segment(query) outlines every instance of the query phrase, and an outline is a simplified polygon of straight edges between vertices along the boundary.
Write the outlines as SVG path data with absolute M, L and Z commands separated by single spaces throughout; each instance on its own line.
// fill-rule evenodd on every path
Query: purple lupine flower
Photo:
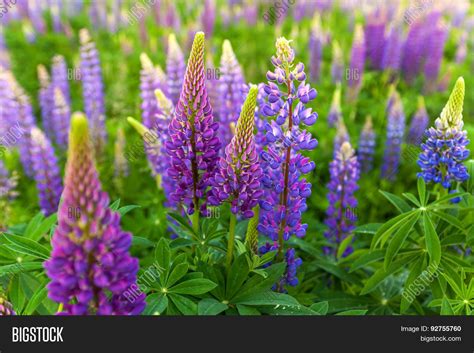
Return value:
M 68 145 L 68 133 L 70 126 L 70 107 L 68 103 L 63 94 L 63 92 L 58 86 L 54 86 L 54 99 L 52 111 L 52 120 L 54 128 L 53 131 L 54 140 L 59 147 L 63 150 L 66 150 Z
M 382 69 L 387 70 L 394 72 L 398 72 L 400 68 L 402 57 L 403 41 L 402 36 L 403 34 L 401 25 L 397 23 L 393 23 L 390 27 L 384 46 L 382 59 L 381 66 Z
M 219 68 L 215 68 L 212 60 L 211 56 L 207 56 L 207 72 L 215 73 L 216 74 L 206 75 L 206 86 L 208 94 L 210 101 L 211 107 L 213 107 L 213 111 L 215 119 L 218 120 L 217 111 L 220 105 L 221 97 L 219 87 L 219 81 L 220 77 Z
M 72 118 L 70 140 L 63 198 L 58 214 L 58 225 L 52 238 L 52 250 L 51 257 L 44 265 L 48 276 L 51 280 L 48 286 L 48 295 L 50 299 L 63 304 L 63 311 L 58 314 L 75 315 L 139 315 L 145 306 L 143 293 L 132 302 L 125 295 L 130 287 L 137 283 L 138 260 L 129 255 L 132 237 L 130 233 L 124 232 L 120 226 L 120 214 L 109 209 L 109 197 L 102 189 L 94 162 L 92 144 L 89 138 L 88 121 L 82 113 L 75 113 Z
M 373 166 L 373 157 L 374 159 L 376 140 L 375 141 L 376 136 L 374 130 L 371 116 L 367 116 L 364 126 L 361 132 L 359 140 L 359 144 L 357 154 L 358 160 L 360 164 L 362 172 L 366 173 L 372 170 Z
M 337 41 L 333 41 L 332 46 L 332 53 L 331 74 L 332 82 L 336 84 L 341 83 L 342 81 L 344 69 L 344 60 L 342 50 L 338 42 Z
M 175 106 L 178 102 L 180 93 L 182 89 L 185 71 L 185 67 L 186 68 L 183 54 L 174 34 L 170 34 L 168 40 L 168 46 L 166 66 L 167 84 L 167 93 Z
M 257 23 L 258 15 L 259 11 L 258 6 L 260 5 L 256 2 L 252 1 L 247 1 L 244 6 L 243 9 L 244 13 L 243 15 L 244 19 L 249 26 L 255 26 Z
M 188 214 L 192 214 L 199 209 L 200 200 L 202 200 L 201 207 L 203 213 L 206 209 L 206 203 L 205 196 L 211 180 L 217 171 L 218 153 L 221 145 L 218 136 L 218 124 L 214 121 L 205 82 L 204 59 L 204 32 L 198 32 L 195 37 L 189 59 L 182 90 L 179 101 L 176 107 L 175 113 L 169 126 L 169 138 L 166 142 L 166 148 L 171 160 L 168 174 L 176 186 L 171 195 L 172 202 L 181 203 L 187 207 Z
M 240 110 L 244 101 L 246 92 L 248 88 L 245 83 L 242 70 L 233 51 L 230 42 L 224 39 L 223 46 L 223 50 L 220 63 L 220 74 L 218 83 L 219 101 L 218 111 L 219 127 L 219 134 L 221 142 L 226 145 L 229 143 L 232 137 L 231 124 L 235 124 L 239 118 Z
M 181 23 L 180 22 L 180 18 L 177 12 L 175 3 L 170 1 L 167 5 L 167 9 L 164 18 L 164 24 L 166 27 L 170 27 L 178 31 L 180 28 Z
M 346 126 L 341 116 L 341 119 L 337 121 L 337 131 L 334 139 L 333 150 L 334 154 L 338 152 L 344 142 L 348 142 L 350 141 L 350 137 Z
M 463 31 L 459 38 L 458 45 L 456 51 L 455 58 L 455 62 L 458 64 L 463 64 L 467 56 L 467 49 L 468 51 L 467 45 L 468 33 L 467 31 Z
M 262 111 L 262 107 L 264 106 L 265 100 L 266 95 L 264 90 L 266 85 L 263 83 L 259 83 L 257 87 L 258 87 L 257 101 L 257 106 L 255 112 L 255 125 L 256 127 L 255 142 L 258 155 L 261 156 L 261 152 L 263 151 L 266 144 L 265 129 L 265 125 L 267 120 L 265 116 Z
M 425 86 L 424 88 L 425 92 L 431 92 L 435 90 L 437 82 L 445 45 L 448 35 L 448 31 L 446 25 L 442 23 L 438 23 L 431 31 L 427 39 L 426 50 L 426 56 L 424 66 Z
M 115 177 L 120 178 L 125 177 L 129 175 L 129 170 L 128 161 L 125 156 L 126 146 L 126 140 L 124 130 L 122 127 L 117 130 L 117 134 L 116 139 L 114 146 L 114 173 Z
M 146 127 L 151 128 L 155 125 L 155 121 L 159 112 L 158 105 L 155 96 L 155 90 L 162 88 L 158 72 L 149 58 L 144 52 L 140 56 L 140 60 L 142 68 L 140 74 L 140 89 L 142 117 L 142 122 Z
M 106 142 L 105 115 L 104 91 L 100 61 L 95 44 L 92 40 L 87 29 L 81 29 L 79 34 L 81 45 L 81 62 L 80 66 L 83 85 L 83 95 L 85 112 L 90 124 L 91 130 L 91 135 L 97 156 L 100 155 Z
M 216 7 L 215 0 L 204 0 L 204 5 L 203 10 L 201 16 L 201 21 L 202 27 L 206 36 L 209 38 L 212 36 L 214 28 L 215 23 L 216 11 Z
M 360 176 L 360 168 L 359 163 L 349 142 L 345 142 L 335 156 L 329 167 L 330 175 L 330 181 L 328 185 L 329 192 L 328 195 L 329 205 L 326 214 L 325 224 L 329 227 L 324 234 L 328 241 L 335 247 L 327 247 L 324 249 L 327 254 L 337 255 L 339 247 L 343 240 L 350 236 L 355 228 L 355 223 L 357 219 L 355 210 L 358 203 L 354 195 L 358 187 L 357 183 Z M 352 247 L 348 246 L 342 255 L 343 257 L 348 255 L 353 251 Z
M 4 37 L 4 30 L 2 25 L 0 28 L 0 68 L 9 69 L 10 67 L 10 55 L 8 49 L 7 49 Z
M 5 166 L 3 160 L 0 159 L 0 199 L 7 200 L 5 201 L 10 201 L 16 198 L 18 194 L 16 191 L 18 175 L 14 174 L 10 176 L 8 171 Z
M 428 140 L 421 144 L 422 151 L 419 156 L 418 164 L 422 171 L 417 175 L 422 178 L 427 182 L 439 183 L 446 189 L 451 188 L 453 183 L 466 181 L 469 177 L 466 166 L 462 163 L 468 158 L 470 152 L 466 147 L 469 143 L 466 130 L 462 130 L 463 126 L 462 114 L 465 89 L 464 79 L 461 76 L 457 81 L 446 105 L 440 115 L 435 122 L 435 127 L 432 127 L 425 132 Z
M 261 152 L 261 163 L 264 173 L 262 180 L 265 191 L 265 195 L 260 202 L 261 209 L 259 231 L 274 241 L 278 240 L 278 257 L 282 260 L 284 251 L 284 240 L 288 240 L 292 235 L 302 237 L 306 234 L 307 224 L 302 224 L 301 219 L 302 214 L 307 208 L 305 199 L 311 195 L 311 184 L 300 176 L 311 172 L 315 167 L 315 163 L 308 158 L 303 156 L 300 151 L 311 150 L 317 146 L 317 140 L 303 127 L 314 125 L 318 115 L 304 105 L 316 98 L 316 90 L 306 83 L 303 63 L 294 64 L 294 51 L 291 47 L 289 41 L 282 37 L 276 40 L 276 55 L 271 58 L 276 70 L 267 72 L 268 84 L 264 87 L 265 97 L 265 104 L 261 108 L 262 114 L 273 119 L 265 124 L 266 150 Z
M 17 115 L 17 105 L 15 101 L 12 87 L 11 82 L 11 72 L 5 70 L 0 66 L 0 136 L 1 136 L 0 143 L 3 147 L 13 147 L 16 143 L 16 139 L 9 136 L 8 132 L 13 125 L 18 122 L 15 118 Z
M 40 89 L 38 95 L 38 99 L 41 110 L 41 115 L 43 127 L 46 133 L 49 138 L 53 138 L 54 132 L 54 123 L 52 115 L 53 103 L 53 99 L 52 88 L 49 74 L 45 66 L 40 64 L 37 68 L 38 78 L 40 85 Z
M 418 108 L 412 119 L 410 126 L 409 131 L 407 138 L 407 142 L 414 145 L 418 146 L 421 144 L 424 133 L 428 126 L 429 121 L 429 117 L 425 105 L 424 100 L 421 95 L 418 99 Z
M 20 87 L 11 73 L 9 77 L 10 84 L 13 90 L 14 99 L 12 108 L 16 113 L 17 122 L 23 132 L 20 137 L 17 143 L 20 150 L 20 160 L 23 166 L 25 173 L 28 177 L 32 178 L 34 174 L 32 166 L 32 155 L 31 132 L 31 128 L 36 125 L 29 97 L 26 94 L 21 86 Z
M 46 31 L 46 25 L 43 16 L 43 10 L 41 7 L 41 2 L 34 1 L 28 3 L 29 7 L 28 11 L 29 17 L 29 19 L 36 33 L 40 34 L 44 34 Z
M 51 143 L 41 130 L 35 127 L 31 128 L 32 161 L 32 168 L 34 172 L 34 177 L 39 195 L 39 201 L 41 210 L 47 217 L 57 211 L 62 191 L 62 185 L 61 176 L 57 160 Z
M 55 2 L 54 2 L 50 8 L 50 13 L 51 15 L 53 28 L 54 32 L 58 33 L 62 32 L 62 27 L 60 14 L 61 10 L 60 5 L 61 4 L 59 1 Z
M 354 37 L 351 50 L 351 57 L 349 66 L 348 71 L 348 95 L 349 101 L 354 101 L 357 97 L 362 84 L 362 75 L 364 70 L 365 62 L 365 52 L 366 50 L 364 34 L 361 24 L 356 24 L 355 30 Z
M 378 9 L 368 16 L 366 25 L 364 29 L 364 33 L 366 44 L 366 53 L 367 59 L 371 67 L 375 69 L 381 69 L 382 67 L 383 52 L 385 40 L 385 31 L 386 15 L 384 11 L 380 9 Z
M 0 316 L 11 316 L 16 315 L 16 313 L 13 308 L 13 305 L 8 301 L 6 299 L 4 296 L 5 295 L 0 294 Z
M 400 160 L 401 147 L 403 140 L 405 128 L 405 115 L 403 109 L 403 105 L 400 96 L 396 92 L 394 100 L 388 112 L 387 125 L 386 144 L 383 161 L 382 170 L 382 177 L 388 180 L 395 180 Z
M 216 174 L 213 180 L 214 184 L 208 199 L 210 204 L 214 205 L 218 205 L 226 201 L 230 202 L 232 214 L 241 214 L 245 218 L 252 218 L 254 215 L 253 208 L 257 205 L 259 200 L 263 194 L 260 183 L 262 175 L 262 169 L 259 163 L 259 158 L 257 154 L 254 137 L 255 112 L 258 90 L 257 86 L 253 85 L 250 89 L 241 111 L 237 125 L 235 134 L 231 141 L 225 148 L 225 158 L 221 157 L 219 164 L 219 170 Z
M 414 80 L 415 76 L 419 73 L 421 67 L 422 61 L 424 54 L 424 43 L 425 35 L 424 37 L 425 26 L 423 21 L 419 20 L 410 25 L 409 30 L 402 51 L 403 52 L 402 57 L 401 67 L 406 81 L 410 83 Z
M 334 92 L 330 109 L 328 116 L 328 124 L 330 127 L 334 127 L 342 118 L 341 103 L 341 88 L 338 84 Z
M 317 82 L 320 80 L 322 62 L 323 40 L 323 34 L 320 15 L 316 13 L 313 20 L 311 28 L 309 43 L 310 63 L 310 77 L 312 81 Z
M 70 91 L 68 79 L 68 71 L 66 62 L 63 56 L 59 55 L 55 55 L 52 60 L 51 75 L 51 82 L 53 86 L 60 89 L 64 98 L 69 105 L 71 104 Z

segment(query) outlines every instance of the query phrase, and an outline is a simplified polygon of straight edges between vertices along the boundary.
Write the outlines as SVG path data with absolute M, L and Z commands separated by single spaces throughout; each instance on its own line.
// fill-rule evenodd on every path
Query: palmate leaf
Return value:
M 454 311 L 449 301 L 445 296 L 442 300 L 441 305 L 441 309 L 440 314 L 443 315 L 455 315 Z
M 427 250 L 430 257 L 430 265 L 436 267 L 439 265 L 441 258 L 441 248 L 440 241 L 433 224 L 430 218 L 426 212 L 423 215 L 423 220 L 425 237 L 425 241 Z
M 419 198 L 420 201 L 422 206 L 426 206 L 428 200 L 428 196 L 426 193 L 426 184 L 423 178 L 419 177 L 417 181 L 417 187 Z
M 220 302 L 213 298 L 205 298 L 198 303 L 198 315 L 217 315 L 228 309 L 228 305 L 225 304 Z
M 402 225 L 410 220 L 410 217 L 415 213 L 420 211 L 414 210 L 409 212 L 400 214 L 387 222 L 381 227 L 379 229 L 372 239 L 371 249 L 375 249 L 379 244 L 380 242 L 383 247 L 383 241 L 387 239 L 396 229 L 399 229 Z
M 387 248 L 384 263 L 384 268 L 387 269 L 391 263 L 393 259 L 397 254 L 402 247 L 405 241 L 408 237 L 413 227 L 420 217 L 420 213 L 416 213 L 410 217 L 408 221 L 396 231 Z
M 147 305 L 143 313 L 143 315 L 157 315 L 161 314 L 165 311 L 168 306 L 168 297 L 164 295 L 161 293 L 154 293 L 147 296 L 146 301 Z
M 381 223 L 371 223 L 363 225 L 362 225 L 355 228 L 354 233 L 363 234 L 376 234 L 376 233 L 380 228 L 383 224 Z
M 246 254 L 242 254 L 233 262 L 228 274 L 226 282 L 226 298 L 232 298 L 237 292 L 243 284 L 248 277 L 250 270 L 248 265 L 247 256 Z
M 425 267 L 425 256 L 421 256 L 410 266 L 408 278 L 405 283 L 403 291 L 407 291 L 407 296 L 403 295 L 401 296 L 400 311 L 402 314 L 406 312 L 411 305 L 415 299 L 414 293 L 410 290 L 411 286 L 415 280 L 419 277 Z
M 418 207 L 421 207 L 421 205 L 420 203 L 413 194 L 409 193 L 402 193 L 403 196 L 409 200 L 415 205 Z
M 155 250 L 155 260 L 156 260 L 162 269 L 168 270 L 170 267 L 171 256 L 170 249 L 168 241 L 164 238 L 161 238 L 158 243 Z
M 29 238 L 33 240 L 34 241 L 38 241 L 43 235 L 48 233 L 51 229 L 57 222 L 57 215 L 56 213 L 52 215 L 43 220 L 38 224 L 36 228 L 32 228 L 27 231 L 24 236 Z
M 386 250 L 384 249 L 379 249 L 381 250 L 376 250 L 372 251 L 368 250 L 365 250 L 365 253 L 353 262 L 349 272 L 353 272 L 359 269 L 378 261 L 383 259 L 385 255 Z
M 350 245 L 352 242 L 354 235 L 355 234 L 350 234 L 352 235 L 347 236 L 341 243 L 339 247 L 336 255 L 339 260 Z
M 181 282 L 170 288 L 167 290 L 171 293 L 180 294 L 196 295 L 200 295 L 210 291 L 215 288 L 217 284 L 208 279 L 202 278 L 200 279 L 193 279 Z
M 17 252 L 46 260 L 49 258 L 51 250 L 35 241 L 28 238 L 24 236 L 20 236 L 9 234 L 4 234 L 3 237 L 10 243 L 6 246 L 12 250 Z
M 252 316 L 261 315 L 260 311 L 256 308 L 254 307 L 241 304 L 238 304 L 236 305 L 239 315 L 244 316 Z
M 198 311 L 198 305 L 192 300 L 184 296 L 177 294 L 174 293 L 169 295 L 169 297 L 178 310 L 184 315 L 197 315 Z
M 40 304 L 47 298 L 48 290 L 46 286 L 49 282 L 49 280 L 46 280 L 38 287 L 36 291 L 30 299 L 27 304 L 22 314 L 25 315 L 32 315 Z
M 337 313 L 336 316 L 364 316 L 367 312 L 369 310 L 359 310 L 355 309 L 353 310 L 349 310 Z
M 406 201 L 396 195 L 393 194 L 385 191 L 379 190 L 380 193 L 390 202 L 395 206 L 400 213 L 404 213 L 408 212 L 412 209 Z
M 328 311 L 329 307 L 329 303 L 326 301 L 322 301 L 324 302 L 315 303 L 310 306 L 310 309 L 320 315 L 326 315 Z

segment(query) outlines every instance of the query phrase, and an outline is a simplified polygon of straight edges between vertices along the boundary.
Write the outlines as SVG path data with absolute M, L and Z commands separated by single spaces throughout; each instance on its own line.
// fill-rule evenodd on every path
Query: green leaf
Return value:
M 120 198 L 119 198 L 110 205 L 109 208 L 114 211 L 117 211 L 120 205 L 120 200 L 121 202 Z
M 168 213 L 168 214 L 171 218 L 177 222 L 183 227 L 191 234 L 195 234 L 195 232 L 190 223 L 189 219 L 184 217 L 177 213 L 171 212 Z M 170 222 L 169 222 L 171 226 L 174 223 Z
M 387 237 L 396 229 L 400 227 L 403 223 L 408 221 L 410 216 L 416 211 L 411 211 L 406 213 L 403 213 L 391 219 L 384 224 L 379 229 L 372 239 L 371 249 L 375 249 L 375 248 L 383 239 Z
M 181 263 L 177 265 L 176 265 L 171 272 L 166 282 L 166 287 L 170 287 L 180 280 L 188 271 L 189 265 L 186 263 Z
M 8 245 L 9 248 L 13 250 L 24 254 L 29 255 L 47 260 L 50 255 L 50 250 L 36 242 L 23 236 L 19 236 L 10 234 L 4 234 L 4 238 L 12 245 Z
M 430 265 L 435 265 L 436 267 L 439 265 L 441 258 L 441 248 L 440 241 L 433 224 L 430 218 L 427 213 L 424 213 L 423 216 L 424 229 L 426 246 L 428 253 L 430 257 Z
M 444 196 L 437 200 L 431 203 L 427 206 L 427 209 L 441 209 L 441 207 L 439 207 L 439 205 L 452 199 L 458 197 L 462 197 L 470 194 L 466 193 L 467 192 L 457 192 L 455 193 L 449 194 Z
M 419 198 L 422 206 L 426 206 L 427 202 L 426 193 L 426 186 L 425 182 L 423 178 L 419 177 L 417 181 L 417 186 Z
M 446 297 L 443 297 L 442 301 L 440 314 L 443 315 L 455 315 L 455 314 L 449 301 Z
M 328 311 L 329 307 L 329 303 L 326 301 L 322 301 L 324 302 L 315 303 L 310 306 L 310 309 L 314 311 L 320 315 L 326 315 Z
M 465 230 L 462 223 L 458 220 L 459 219 L 448 214 L 443 212 L 431 211 L 430 213 L 434 214 L 438 217 L 455 227 L 462 231 L 464 234 L 465 232 Z
M 214 282 L 204 278 L 200 279 L 194 279 L 179 283 L 173 287 L 167 290 L 171 293 L 183 294 L 198 295 L 203 294 L 213 289 L 217 286 Z
M 391 264 L 387 269 L 381 268 L 374 273 L 367 281 L 365 285 L 360 294 L 364 295 L 371 292 L 377 288 L 387 277 L 413 261 L 417 258 L 417 255 L 410 255 L 408 256 L 404 256 L 397 260 L 391 263 Z
M 32 230 L 30 233 L 26 233 L 25 236 L 35 241 L 38 241 L 43 235 L 48 233 L 53 226 L 57 223 L 57 214 L 55 213 L 43 220 L 36 229 Z
M 146 301 L 147 305 L 143 313 L 143 315 L 159 315 L 163 313 L 166 309 L 168 305 L 168 300 L 167 296 L 166 296 L 161 293 L 153 293 L 155 294 L 151 294 L 146 297 Z
M 344 281 L 355 284 L 359 283 L 359 279 L 355 276 L 347 272 L 346 270 L 331 263 L 326 260 L 317 260 L 312 263 L 312 264 L 330 273 Z
M 236 305 L 239 315 L 244 316 L 256 316 L 261 315 L 257 308 L 254 307 L 241 304 L 238 304 Z
M 133 236 L 132 241 L 132 246 L 138 247 L 141 248 L 145 248 L 154 247 L 155 245 L 155 243 L 154 243 L 148 239 L 143 237 Z
M 300 306 L 297 300 L 289 295 L 270 291 L 260 293 L 250 294 L 246 296 L 239 297 L 239 299 L 232 302 L 239 304 L 258 306 L 269 305 L 281 305 L 296 306 Z
M 352 242 L 354 235 L 355 234 L 350 234 L 352 235 L 347 236 L 341 243 L 339 247 L 336 255 L 338 259 L 342 257 L 342 256 L 348 247 Z
M 28 238 L 30 238 L 33 236 L 32 235 L 39 226 L 43 220 L 44 219 L 44 215 L 40 212 L 34 216 L 28 224 L 28 225 L 23 235 Z
M 368 252 L 360 257 L 353 262 L 349 272 L 353 272 L 370 264 L 380 260 L 384 258 L 386 250 L 384 249 L 379 249 L 381 250 L 376 250 L 372 251 L 368 250 Z
M 129 212 L 134 209 L 142 207 L 138 205 L 126 205 L 128 206 L 124 206 L 118 209 L 118 211 L 122 217 Z
M 400 308 L 400 312 L 402 313 L 406 312 L 411 305 L 415 299 L 414 292 L 410 289 L 414 281 L 419 277 L 422 272 L 424 265 L 425 256 L 420 256 L 419 259 L 414 262 L 410 267 L 410 271 L 403 290 L 401 298 Z M 421 295 L 421 290 L 420 293 Z
M 371 223 L 360 226 L 356 227 L 356 228 L 354 231 L 354 233 L 366 234 L 375 234 L 378 230 L 383 224 L 381 223 Z
M 20 279 L 21 273 L 16 275 L 12 278 L 11 284 L 10 282 L 9 295 L 10 299 L 13 306 L 17 312 L 21 313 L 26 300 L 25 295 L 25 293 L 22 287 L 21 288 Z
M 293 305 L 278 305 L 274 306 L 265 306 L 258 308 L 262 313 L 272 315 L 320 315 L 309 308 L 304 306 L 300 305 L 295 306 Z
M 22 314 L 25 315 L 32 315 L 40 304 L 47 298 L 48 291 L 46 287 L 46 284 L 50 281 L 46 281 L 41 285 L 39 286 L 34 294 L 29 301 L 27 305 Z
M 222 303 L 213 298 L 208 298 L 201 300 L 198 304 L 198 315 L 204 316 L 213 315 L 217 315 L 226 310 L 227 310 L 228 306 L 228 305 Z
M 181 295 L 175 294 L 170 294 L 170 296 L 169 296 L 171 300 L 181 313 L 185 315 L 196 315 L 197 313 L 198 308 L 196 303 L 190 299 Z
M 414 225 L 418 220 L 420 216 L 420 213 L 415 213 L 406 223 L 397 230 L 390 242 L 387 248 L 384 263 L 384 268 L 387 269 L 393 259 L 398 253 L 402 247 L 404 243 L 408 237 Z
M 394 194 L 380 190 L 378 191 L 390 202 L 395 206 L 400 213 L 404 213 L 408 212 L 413 209 L 412 208 L 406 201 Z
M 364 316 L 367 312 L 369 310 L 350 310 L 346 311 L 340 312 L 334 315 L 338 316 Z
M 43 266 L 41 262 L 21 262 L 3 266 L 0 266 L 0 276 L 5 275 L 12 274 L 10 275 L 16 274 L 22 272 L 26 272 L 38 270 L 43 269 Z
M 242 254 L 234 261 L 230 269 L 227 277 L 226 286 L 226 298 L 232 298 L 235 294 L 240 288 L 247 278 L 250 270 L 248 265 L 247 258 L 246 254 Z
M 403 196 L 409 200 L 418 207 L 421 207 L 421 205 L 420 203 L 413 194 L 409 193 L 402 193 Z
M 168 270 L 170 265 L 170 250 L 168 241 L 164 238 L 161 238 L 158 243 L 155 250 L 155 258 L 159 265 L 166 270 Z

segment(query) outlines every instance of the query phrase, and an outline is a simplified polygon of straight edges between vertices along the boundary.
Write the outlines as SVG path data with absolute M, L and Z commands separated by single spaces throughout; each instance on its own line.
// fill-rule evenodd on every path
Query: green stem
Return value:
M 236 221 L 236 217 L 232 212 L 230 216 L 229 234 L 226 263 L 227 269 L 228 270 L 229 270 L 232 262 L 234 243 L 235 233 Z
M 199 231 L 199 212 L 200 211 L 196 210 L 195 211 L 192 218 L 192 222 L 193 228 L 196 233 Z

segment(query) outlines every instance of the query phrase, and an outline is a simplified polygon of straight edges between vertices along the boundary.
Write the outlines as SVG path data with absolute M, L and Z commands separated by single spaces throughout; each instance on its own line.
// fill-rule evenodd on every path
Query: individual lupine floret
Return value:
M 337 84 L 342 82 L 343 75 L 344 69 L 344 62 L 343 53 L 341 48 L 339 44 L 335 39 L 332 44 L 332 56 L 331 71 L 331 75 L 333 83 Z
M 364 69 L 365 64 L 366 46 L 365 42 L 364 33 L 361 25 L 357 24 L 355 28 L 354 37 L 352 45 L 350 63 L 348 70 L 348 97 L 349 101 L 354 101 L 357 97 L 359 92 L 362 85 L 362 77 Z
M 357 154 L 358 160 L 360 164 L 362 172 L 366 173 L 373 169 L 373 160 L 375 152 L 376 137 L 373 125 L 371 116 L 367 116 L 365 123 L 360 135 L 359 144 Z
M 55 55 L 52 60 L 51 75 L 51 82 L 53 86 L 60 89 L 64 98 L 69 105 L 71 104 L 70 91 L 68 80 L 68 70 L 66 62 L 62 55 Z
M 0 316 L 11 316 L 16 315 L 16 313 L 13 308 L 13 306 L 6 298 L 3 294 L 0 294 Z
M 324 42 L 320 14 L 316 12 L 313 19 L 311 29 L 309 42 L 310 60 L 310 77 L 312 81 L 317 82 L 319 81 L 321 73 L 322 58 L 323 42 Z
M 388 180 L 394 180 L 397 172 L 400 160 L 401 148 L 404 136 L 405 126 L 405 114 L 403 110 L 403 105 L 400 97 L 396 91 L 395 92 L 394 99 L 388 112 L 387 125 L 386 144 L 383 161 L 382 170 L 382 177 Z
M 341 119 L 342 119 L 341 102 L 341 88 L 339 84 L 338 84 L 334 92 L 330 109 L 328 116 L 328 124 L 331 128 L 332 127 L 336 126 Z
M 336 255 L 342 242 L 349 236 L 350 236 L 355 228 L 356 214 L 353 210 L 357 207 L 357 200 L 354 195 L 358 187 L 357 183 L 360 176 L 360 168 L 359 163 L 349 142 L 345 142 L 340 149 L 335 155 L 335 159 L 331 162 L 329 167 L 330 175 L 330 181 L 328 185 L 329 192 L 328 195 L 329 205 L 327 210 L 325 223 L 328 227 L 325 233 L 325 237 L 335 246 L 325 248 L 325 252 L 329 254 Z M 352 248 L 349 244 L 341 256 L 346 256 L 352 252 Z
M 54 124 L 52 115 L 53 105 L 53 92 L 50 77 L 48 72 L 44 65 L 39 64 L 37 68 L 38 78 L 40 85 L 38 99 L 41 111 L 41 116 L 44 130 L 49 138 L 53 138 L 54 132 Z
M 62 181 L 57 158 L 51 143 L 41 130 L 34 126 L 31 130 L 32 162 L 32 167 L 34 174 L 34 178 L 36 182 L 36 186 L 38 190 L 40 207 L 42 212 L 47 216 L 51 215 L 57 211 L 62 191 Z
M 61 89 L 57 85 L 54 88 L 54 99 L 52 113 L 52 120 L 54 124 L 54 128 L 53 133 L 56 144 L 63 150 L 66 150 L 68 145 L 68 133 L 70 126 L 70 117 L 71 113 L 69 104 L 65 98 Z
M 419 95 L 418 100 L 418 106 L 417 110 L 414 115 L 411 122 L 407 138 L 407 142 L 414 145 L 418 146 L 421 144 L 424 134 L 424 133 L 428 126 L 429 121 L 429 117 L 426 109 L 423 97 Z
M 138 260 L 129 255 L 132 237 L 130 233 L 124 232 L 120 226 L 120 214 L 109 209 L 109 197 L 102 189 L 95 165 L 92 146 L 88 130 L 88 121 L 82 113 L 75 113 L 72 118 L 64 192 L 58 215 L 58 225 L 52 238 L 52 249 L 51 258 L 45 262 L 46 272 L 51 281 L 48 285 L 48 294 L 50 299 L 64 305 L 61 314 L 78 315 L 139 315 L 144 308 L 144 294 L 139 295 L 133 302 L 124 297 L 124 293 L 132 285 L 136 286 L 138 266 Z
M 277 258 L 282 262 L 284 251 L 284 241 L 289 239 L 293 235 L 304 237 L 308 225 L 301 222 L 302 213 L 307 209 L 306 199 L 311 193 L 311 184 L 300 176 L 311 172 L 315 167 L 314 162 L 302 155 L 301 151 L 314 149 L 317 145 L 317 140 L 303 127 L 314 125 L 318 115 L 305 105 L 317 96 L 316 90 L 305 83 L 304 65 L 300 63 L 294 65 L 294 51 L 291 47 L 289 41 L 282 37 L 276 40 L 276 55 L 271 58 L 276 70 L 267 72 L 268 84 L 264 85 L 265 103 L 261 110 L 264 115 L 274 119 L 265 124 L 266 140 L 266 150 L 261 153 L 262 166 L 264 173 L 262 183 L 266 192 L 260 203 L 261 211 L 260 222 L 258 230 L 277 243 L 278 251 Z M 295 87 L 296 81 L 300 86 Z
M 193 224 L 197 230 L 198 224 L 199 211 L 206 212 L 206 193 L 211 181 L 217 170 L 218 154 L 221 144 L 217 135 L 219 124 L 214 121 L 205 82 L 204 59 L 204 32 L 198 32 L 195 37 L 188 62 L 182 91 L 176 109 L 169 127 L 169 138 L 166 142 L 166 150 L 170 157 L 170 166 L 168 170 L 168 175 L 173 181 L 175 186 L 171 196 L 172 202 L 180 203 L 187 208 L 188 215 L 195 214 Z
M 372 13 L 368 16 L 366 24 L 364 30 L 364 35 L 366 43 L 366 53 L 368 61 L 372 68 L 377 69 L 381 69 L 382 66 L 383 52 L 385 40 L 385 32 L 386 14 L 380 9 L 378 9 Z
M 435 126 L 428 129 L 425 133 L 427 140 L 421 144 L 422 151 L 419 156 L 418 164 L 422 171 L 417 175 L 422 178 L 427 182 L 439 183 L 446 189 L 451 188 L 455 182 L 465 182 L 469 177 L 466 166 L 462 163 L 469 157 L 469 151 L 466 147 L 469 143 L 466 130 L 462 130 L 463 126 L 463 119 L 462 115 L 465 90 L 465 85 L 464 80 L 461 76 L 457 81 L 447 103 L 441 112 L 440 117 L 436 119 Z
M 244 101 L 247 90 L 241 68 L 233 51 L 230 41 L 224 39 L 223 46 L 223 50 L 220 63 L 220 74 L 218 82 L 219 101 L 218 112 L 220 135 L 220 139 L 223 145 L 227 145 L 232 138 L 231 125 L 237 123 L 242 105 Z
M 169 35 L 168 42 L 168 47 L 166 65 L 167 87 L 167 93 L 174 105 L 178 103 L 183 84 L 184 76 L 186 67 L 183 54 L 174 34 L 173 33 Z
M 81 48 L 81 62 L 80 67 L 83 85 L 83 95 L 85 112 L 90 124 L 92 139 L 97 156 L 100 155 L 106 142 L 105 116 L 104 89 L 99 56 L 94 42 L 93 42 L 87 29 L 81 29 L 79 33 Z

